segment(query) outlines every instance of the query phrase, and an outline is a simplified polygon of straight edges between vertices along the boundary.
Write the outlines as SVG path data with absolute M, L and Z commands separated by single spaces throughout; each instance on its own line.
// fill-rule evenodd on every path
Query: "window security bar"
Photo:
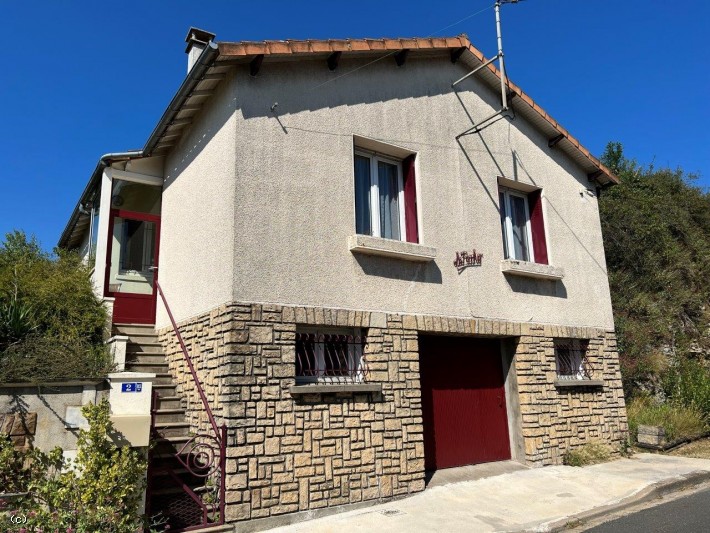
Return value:
M 555 349 L 557 364 L 557 378 L 561 380 L 592 380 L 596 378 L 597 371 L 590 362 L 587 356 L 587 344 L 583 342 L 575 343 L 555 343 Z
M 296 333 L 296 376 L 299 381 L 311 381 L 340 383 L 345 382 L 361 382 L 366 378 L 367 372 L 362 350 L 367 340 L 364 336 L 333 334 Z

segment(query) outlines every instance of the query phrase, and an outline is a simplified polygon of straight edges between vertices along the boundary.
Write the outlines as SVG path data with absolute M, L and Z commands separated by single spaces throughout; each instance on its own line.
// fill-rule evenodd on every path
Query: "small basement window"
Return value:
M 587 353 L 588 345 L 589 341 L 585 339 L 556 339 L 554 343 L 557 368 L 557 379 L 563 381 L 578 381 L 585 380 L 589 381 L 594 379 L 594 373 L 588 360 Z
M 363 351 L 366 340 L 359 328 L 324 328 L 312 329 L 297 330 L 296 337 L 296 384 L 315 383 L 358 383 L 363 382 L 366 372 L 363 356 Z

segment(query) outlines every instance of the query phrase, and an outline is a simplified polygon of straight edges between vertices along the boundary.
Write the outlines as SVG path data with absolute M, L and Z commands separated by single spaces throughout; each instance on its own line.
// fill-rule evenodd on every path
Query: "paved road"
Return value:
M 585 531 L 588 533 L 674 533 L 678 532 L 689 533 L 707 533 L 710 529 L 710 488 L 703 491 L 662 504 L 603 524 Z

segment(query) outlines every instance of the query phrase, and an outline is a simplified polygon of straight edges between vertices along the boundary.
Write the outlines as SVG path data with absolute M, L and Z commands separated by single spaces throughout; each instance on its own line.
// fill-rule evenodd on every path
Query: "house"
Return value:
M 627 426 L 598 208 L 599 192 L 618 178 L 515 84 L 505 81 L 507 108 L 501 114 L 501 75 L 463 35 L 452 38 L 215 42 L 213 34 L 192 28 L 187 37 L 188 73 L 142 150 L 103 155 L 62 235 L 59 245 L 95 258 L 94 283 L 112 311 L 114 333 L 127 339 L 126 369 L 157 372 L 155 430 L 165 448 L 150 464 L 148 506 L 169 516 L 174 530 L 200 522 L 262 520 L 265 526 L 285 515 L 405 496 L 425 489 L 426 471 L 510 459 L 532 466 L 561 464 L 565 451 L 598 440 L 618 451 L 626 440 Z M 200 498 L 198 490 L 165 488 L 186 473 L 165 465 L 166 449 L 181 457 L 191 482 L 212 476 L 213 499 Z M 171 320 L 177 325 L 191 362 L 185 357 Z

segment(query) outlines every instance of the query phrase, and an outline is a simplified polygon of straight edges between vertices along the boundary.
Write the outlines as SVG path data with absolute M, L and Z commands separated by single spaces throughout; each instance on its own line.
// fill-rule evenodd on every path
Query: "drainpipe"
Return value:
M 93 245 L 93 237 L 94 215 L 95 211 L 93 206 L 90 211 L 87 211 L 86 207 L 79 202 L 78 208 L 78 212 L 89 216 L 89 232 L 88 251 L 87 256 L 90 261 Z

